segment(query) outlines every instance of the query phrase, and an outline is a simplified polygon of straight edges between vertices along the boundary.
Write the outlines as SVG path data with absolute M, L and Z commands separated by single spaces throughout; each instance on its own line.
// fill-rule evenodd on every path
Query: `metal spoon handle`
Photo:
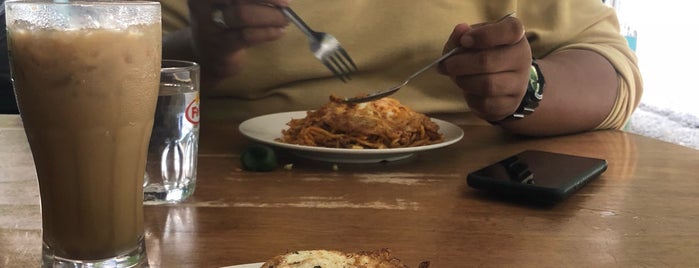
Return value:
M 410 76 L 400 84 L 392 87 L 386 90 L 377 92 L 367 95 L 360 97 L 352 98 L 348 98 L 344 99 L 345 102 L 354 103 L 359 103 L 371 101 L 379 99 L 390 95 L 397 91 L 404 86 L 408 84 L 411 80 L 424 72 L 443 60 L 451 56 L 457 52 L 460 51 L 461 47 L 457 47 L 444 54 L 440 57 L 426 66 L 422 68 Z
M 404 81 L 400 84 L 394 86 L 386 90 L 373 93 L 364 96 L 351 98 L 345 98 L 343 102 L 354 103 L 359 103 L 371 101 L 379 99 L 390 95 L 394 93 L 404 86 L 408 84 L 411 80 L 421 74 L 425 71 L 431 68 L 438 63 L 448 58 L 454 54 L 462 50 L 463 47 L 457 46 L 451 50 L 430 63 L 411 75 Z M 495 23 L 499 22 L 513 15 L 514 11 L 498 19 Z
M 440 57 L 426 66 L 416 72 L 407 79 L 408 81 L 416 77 L 425 71 L 429 69 L 440 62 L 456 53 L 461 50 L 462 47 L 455 47 L 455 48 L 444 54 Z

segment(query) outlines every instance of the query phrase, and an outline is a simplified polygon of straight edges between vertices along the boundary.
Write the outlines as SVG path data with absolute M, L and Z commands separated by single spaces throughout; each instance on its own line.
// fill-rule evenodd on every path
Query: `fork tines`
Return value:
M 351 80 L 350 74 L 358 70 L 355 64 L 347 52 L 343 48 L 338 46 L 332 53 L 326 53 L 329 55 L 325 55 L 320 59 L 327 68 L 333 72 L 333 74 L 344 82 Z
M 350 79 L 350 73 L 357 71 L 357 67 L 349 55 L 340 45 L 339 41 L 331 35 L 323 32 L 319 32 L 313 31 L 290 7 L 281 7 L 283 14 L 303 32 L 308 38 L 310 43 L 311 51 L 315 56 L 319 60 L 337 77 L 341 79 L 344 82 Z

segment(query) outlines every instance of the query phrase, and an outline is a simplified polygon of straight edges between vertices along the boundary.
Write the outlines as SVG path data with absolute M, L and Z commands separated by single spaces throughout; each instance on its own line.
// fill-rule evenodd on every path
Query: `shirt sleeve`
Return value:
M 626 40 L 620 33 L 619 22 L 614 10 L 598 1 L 592 0 L 556 0 L 554 1 L 531 1 L 527 4 L 541 4 L 540 9 L 522 8 L 523 14 L 517 13 L 527 29 L 527 34 L 535 57 L 540 58 L 559 51 L 571 49 L 580 49 L 593 51 L 603 56 L 610 62 L 617 72 L 618 87 L 617 96 L 613 109 L 597 129 L 619 129 L 623 128 L 640 101 L 643 89 L 642 77 L 638 67 L 636 55 L 630 48 Z

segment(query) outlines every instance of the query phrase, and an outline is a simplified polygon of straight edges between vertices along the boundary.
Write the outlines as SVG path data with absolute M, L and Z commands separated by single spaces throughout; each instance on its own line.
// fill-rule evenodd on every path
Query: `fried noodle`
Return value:
M 418 113 L 403 105 L 393 98 L 384 98 L 371 102 L 356 104 L 343 103 L 337 96 L 330 96 L 330 102 L 314 111 L 308 111 L 306 118 L 294 119 L 287 123 L 288 129 L 282 130 L 282 136 L 278 141 L 293 144 L 312 146 L 336 148 L 369 149 L 377 149 L 410 147 L 426 145 L 442 142 L 445 136 L 439 132 L 439 126 L 424 114 Z

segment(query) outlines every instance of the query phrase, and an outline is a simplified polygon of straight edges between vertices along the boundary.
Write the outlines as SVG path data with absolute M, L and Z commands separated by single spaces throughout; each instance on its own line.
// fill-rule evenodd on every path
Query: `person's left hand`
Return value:
M 524 30 L 521 21 L 513 17 L 508 17 L 497 22 L 472 25 L 460 24 L 456 26 L 444 47 L 444 53 L 458 46 L 463 47 L 462 51 L 441 62 L 439 69 L 440 73 L 448 76 L 463 90 L 464 96 L 471 110 L 480 118 L 490 121 L 500 120 L 514 113 L 519 105 L 525 93 L 529 79 L 532 56 L 530 45 L 525 37 Z

